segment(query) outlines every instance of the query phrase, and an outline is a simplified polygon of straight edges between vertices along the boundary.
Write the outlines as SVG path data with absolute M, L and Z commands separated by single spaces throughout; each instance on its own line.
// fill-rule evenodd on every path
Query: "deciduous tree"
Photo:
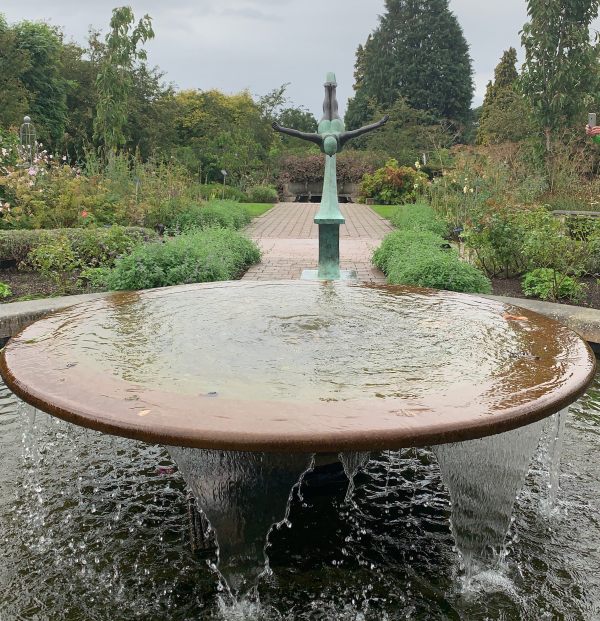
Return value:
M 522 42 L 526 55 L 522 80 L 523 90 L 533 106 L 535 116 L 544 135 L 547 152 L 551 150 L 553 133 L 560 129 L 585 122 L 583 118 L 586 103 L 597 91 L 600 83 L 599 64 L 600 45 L 591 41 L 590 24 L 598 16 L 599 0 L 527 0 L 529 22 L 523 26 Z
M 146 15 L 134 26 L 135 20 L 131 7 L 121 7 L 113 10 L 109 32 L 106 37 L 106 46 L 96 81 L 98 98 L 96 117 L 94 123 L 94 137 L 105 152 L 113 151 L 124 145 L 126 141 L 125 126 L 128 120 L 128 102 L 133 86 L 132 74 L 137 62 L 146 59 L 146 52 L 140 46 L 154 37 L 150 16 Z

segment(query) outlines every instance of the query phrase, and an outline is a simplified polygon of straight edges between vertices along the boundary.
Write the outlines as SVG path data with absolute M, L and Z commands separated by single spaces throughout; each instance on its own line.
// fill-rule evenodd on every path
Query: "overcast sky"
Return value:
M 295 104 L 307 106 L 319 119 L 323 94 L 322 85 L 327 71 L 335 71 L 338 79 L 338 95 L 342 110 L 352 92 L 353 70 L 356 48 L 376 26 L 385 0 L 170 0 L 131 0 L 137 19 L 147 12 L 152 17 L 156 38 L 147 45 L 149 61 L 166 72 L 166 79 L 181 88 L 218 89 L 231 93 L 246 89 L 256 95 L 263 94 L 286 82 L 291 82 L 287 93 Z M 519 32 L 526 20 L 526 0 L 450 0 L 450 7 L 457 15 L 469 44 L 474 67 L 476 89 L 474 105 L 482 103 L 486 85 L 503 51 L 511 45 L 520 49 Z M 83 43 L 90 25 L 106 30 L 112 9 L 120 0 L 1 0 L 0 10 L 11 23 L 22 19 L 43 20 L 62 27 L 67 37 Z

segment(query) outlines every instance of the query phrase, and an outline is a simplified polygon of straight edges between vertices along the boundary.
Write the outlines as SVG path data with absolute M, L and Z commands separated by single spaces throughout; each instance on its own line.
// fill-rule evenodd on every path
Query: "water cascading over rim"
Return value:
M 262 568 L 264 539 L 273 523 L 282 522 L 294 487 L 312 466 L 314 455 L 360 452 L 364 455 L 341 456 L 351 477 L 372 451 L 451 443 L 488 437 L 525 426 L 535 436 L 533 424 L 563 409 L 583 393 L 593 375 L 596 361 L 586 344 L 568 329 L 537 314 L 494 301 L 455 293 L 402 287 L 283 281 L 274 283 L 218 283 L 112 295 L 56 313 L 23 330 L 3 351 L 0 368 L 9 387 L 25 401 L 55 416 L 93 429 L 168 446 L 219 538 L 222 566 L 234 585 L 244 585 L 244 576 L 255 576 Z M 452 451 L 479 459 L 479 495 L 486 494 L 499 469 L 489 450 L 471 443 L 437 450 L 452 493 L 465 487 L 452 468 Z M 529 459 L 526 447 L 520 452 L 523 468 L 511 457 L 515 472 L 500 475 L 513 501 Z M 504 508 L 491 526 L 479 514 L 471 522 L 502 531 Z M 486 504 L 464 505 L 467 513 Z M 453 518 L 456 530 L 465 525 Z

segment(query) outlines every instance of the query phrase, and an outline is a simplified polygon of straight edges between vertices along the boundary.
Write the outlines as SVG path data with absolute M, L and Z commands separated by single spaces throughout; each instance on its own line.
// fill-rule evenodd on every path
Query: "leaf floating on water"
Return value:
M 528 318 L 524 316 L 514 315 L 506 313 L 503 316 L 504 319 L 514 321 L 524 321 L 528 322 L 529 320 Z

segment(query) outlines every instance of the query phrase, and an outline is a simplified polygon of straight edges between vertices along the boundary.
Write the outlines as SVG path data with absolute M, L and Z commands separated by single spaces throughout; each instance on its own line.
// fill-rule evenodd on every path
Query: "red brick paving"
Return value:
M 259 245 L 263 252 L 263 258 L 261 263 L 250 268 L 243 278 L 249 280 L 265 280 L 298 279 L 304 269 L 316 269 L 318 265 L 318 228 L 313 221 L 319 205 L 312 203 L 283 203 L 278 205 L 264 215 L 254 220 L 246 231 Z M 340 229 L 340 256 L 342 269 L 357 271 L 358 280 L 377 283 L 385 283 L 385 275 L 370 264 L 373 251 L 380 243 L 384 236 L 392 230 L 391 225 L 367 206 L 354 204 L 344 204 L 340 206 L 346 222 Z

